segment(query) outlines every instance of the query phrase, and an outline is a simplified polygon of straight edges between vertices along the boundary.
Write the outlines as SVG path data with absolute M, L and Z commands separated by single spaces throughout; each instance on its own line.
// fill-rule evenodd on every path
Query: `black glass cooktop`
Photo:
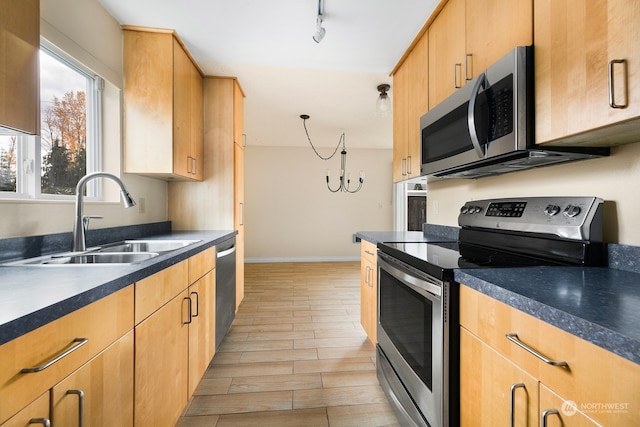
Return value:
M 558 265 L 559 263 L 543 259 L 535 258 L 490 248 L 462 243 L 454 242 L 427 243 L 419 242 L 411 242 L 409 243 L 381 243 L 377 245 L 380 250 L 418 269 L 439 278 L 446 279 L 452 276 L 452 270 L 457 268 L 518 267 L 550 265 Z

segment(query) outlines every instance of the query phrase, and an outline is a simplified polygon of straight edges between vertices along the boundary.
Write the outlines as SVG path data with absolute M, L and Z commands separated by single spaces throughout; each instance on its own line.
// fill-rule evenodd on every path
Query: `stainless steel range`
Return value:
M 468 202 L 461 208 L 458 221 L 461 228 L 458 241 L 419 243 L 378 243 L 378 333 L 377 362 L 378 378 L 403 424 L 421 426 L 456 426 L 459 422 L 459 361 L 458 286 L 453 280 L 454 270 L 460 268 L 493 268 L 560 265 L 604 265 L 602 238 L 603 200 L 595 197 L 540 197 L 485 200 Z

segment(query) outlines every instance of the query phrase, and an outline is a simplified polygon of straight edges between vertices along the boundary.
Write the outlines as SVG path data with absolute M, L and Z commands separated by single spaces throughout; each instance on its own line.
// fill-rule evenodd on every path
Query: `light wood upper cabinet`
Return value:
M 40 35 L 39 31 L 40 15 L 39 0 L 0 0 L 0 126 L 6 127 L 30 134 L 40 134 L 39 81 L 39 61 L 38 57 L 40 42 Z
M 449 0 L 429 27 L 429 108 L 433 108 L 465 83 L 465 68 L 464 70 L 466 46 L 465 40 L 465 0 Z
M 534 12 L 535 31 L 536 143 L 547 143 L 581 145 L 613 145 L 621 143 L 640 141 L 640 44 L 640 4 L 635 0 L 605 0 L 601 1 L 581 0 L 564 1 L 536 0 Z M 620 108 L 612 108 L 611 101 Z M 621 126 L 607 127 L 613 123 Z
M 533 2 L 529 0 L 471 0 L 466 2 L 466 36 L 465 79 L 472 79 L 505 55 L 516 46 L 528 46 L 533 44 Z
M 408 76 L 409 72 L 409 66 L 407 60 L 399 66 L 393 75 L 393 181 L 398 182 L 408 178 L 406 171 L 406 160 L 408 148 L 408 116 L 409 100 L 408 96 L 409 90 L 408 86 L 409 82 Z
M 202 183 L 184 182 L 173 182 L 169 184 L 169 217 L 175 230 L 193 230 L 234 229 L 238 231 L 236 238 L 236 305 L 240 304 L 244 294 L 244 220 L 245 216 L 244 187 L 244 138 L 242 126 L 244 94 L 237 79 L 229 77 L 206 77 L 203 82 L 204 100 L 204 127 L 206 170 Z
M 144 29 L 124 26 L 124 65 L 125 87 L 124 105 L 125 127 L 124 155 L 125 172 L 169 179 L 203 180 L 203 106 L 202 75 L 173 31 Z

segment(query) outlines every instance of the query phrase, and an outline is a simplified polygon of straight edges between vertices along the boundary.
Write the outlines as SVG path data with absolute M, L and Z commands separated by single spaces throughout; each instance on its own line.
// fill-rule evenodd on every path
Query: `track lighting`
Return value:
M 326 33 L 326 29 L 322 26 L 324 17 L 324 0 L 318 0 L 318 13 L 316 21 L 316 31 L 313 37 L 313 39 L 316 43 L 320 43 L 324 37 Z

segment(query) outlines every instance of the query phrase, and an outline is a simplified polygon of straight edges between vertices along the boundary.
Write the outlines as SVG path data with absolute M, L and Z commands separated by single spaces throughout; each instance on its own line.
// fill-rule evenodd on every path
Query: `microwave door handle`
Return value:
M 473 86 L 468 108 L 468 126 L 469 132 L 473 146 L 479 158 L 485 158 L 485 152 L 480 144 L 475 123 L 475 111 L 476 101 L 481 87 L 486 90 L 487 82 L 486 73 L 481 73 Z

